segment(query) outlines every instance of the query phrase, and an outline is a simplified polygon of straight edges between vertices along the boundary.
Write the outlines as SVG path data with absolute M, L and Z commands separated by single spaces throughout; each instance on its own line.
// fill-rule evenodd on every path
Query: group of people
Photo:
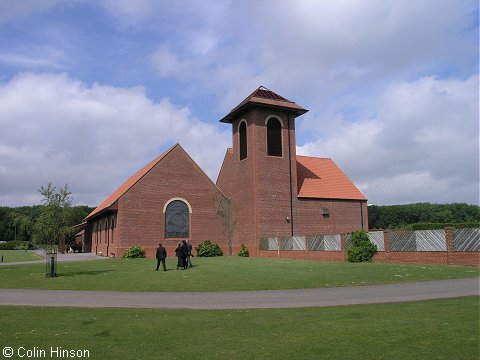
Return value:
M 175 250 L 176 256 L 178 258 L 176 270 L 180 269 L 184 270 L 192 266 L 191 257 L 193 257 L 192 250 L 192 246 L 188 240 L 184 240 L 179 244 Z M 166 262 L 167 254 L 166 250 L 162 245 L 162 243 L 160 243 L 156 251 L 157 266 L 156 268 L 157 272 L 161 263 L 165 272 L 166 270 Z

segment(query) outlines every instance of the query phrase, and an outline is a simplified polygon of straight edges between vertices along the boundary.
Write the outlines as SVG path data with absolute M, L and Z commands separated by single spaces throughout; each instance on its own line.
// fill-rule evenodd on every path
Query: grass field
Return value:
M 18 262 L 23 261 L 38 260 L 42 259 L 42 258 L 36 255 L 34 251 L 16 250 L 0 250 L 0 260 L 3 255 L 3 262 Z
M 478 359 L 480 355 L 479 342 L 479 297 L 469 297 L 456 299 L 403 303 L 347 306 L 343 307 L 293 309 L 225 310 L 206 311 L 202 310 L 152 310 L 0 307 L 0 347 L 9 346 L 16 350 L 21 346 L 27 349 L 48 349 L 59 346 L 65 349 L 85 349 L 90 351 L 90 359 L 254 359 L 446 359 Z
M 363 263 L 359 264 L 347 263 L 257 258 L 220 257 L 218 258 L 194 258 L 194 268 L 184 271 L 176 270 L 173 258 L 167 262 L 169 272 L 155 271 L 156 263 L 154 259 L 115 259 L 80 262 L 58 263 L 58 278 L 45 278 L 45 265 L 39 264 L 0 266 L 0 288 L 96 290 L 149 291 L 213 291 L 315 288 L 404 282 L 473 277 L 479 276 L 479 268 L 452 266 L 404 265 Z

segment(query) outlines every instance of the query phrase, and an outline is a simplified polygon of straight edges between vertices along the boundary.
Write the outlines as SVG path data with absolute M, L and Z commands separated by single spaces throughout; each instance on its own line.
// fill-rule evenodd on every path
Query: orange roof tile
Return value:
M 270 106 L 286 108 L 291 109 L 298 115 L 305 114 L 308 110 L 302 107 L 294 102 L 287 99 L 264 87 L 265 86 L 260 86 L 239 104 L 226 115 L 219 121 L 226 123 L 231 123 L 238 114 L 241 113 L 247 109 L 249 105 L 254 104 L 266 106 Z
M 334 162 L 331 158 L 321 158 L 302 156 L 296 156 L 297 163 L 298 197 L 303 198 L 341 199 L 356 200 L 368 200 L 362 193 Z
M 159 162 L 171 151 L 176 147 L 181 145 L 177 143 L 169 149 L 160 155 L 145 166 L 132 176 L 126 181 L 87 216 L 85 219 L 88 219 L 101 212 L 105 210 L 111 206 L 124 194 L 136 183 L 146 174 Z

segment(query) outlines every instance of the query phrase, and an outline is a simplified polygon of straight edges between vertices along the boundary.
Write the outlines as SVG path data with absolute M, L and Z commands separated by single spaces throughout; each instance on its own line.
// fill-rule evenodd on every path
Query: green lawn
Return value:
M 28 250 L 30 251 L 20 250 L 0 250 L 0 261 L 3 255 L 3 262 L 16 262 L 23 261 L 38 260 L 42 259 L 42 258 L 36 255 L 34 251 Z
M 479 276 L 479 268 L 452 266 L 375 264 L 367 263 L 358 264 L 348 263 L 256 258 L 220 257 L 218 258 L 194 258 L 194 267 L 185 271 L 175 270 L 175 262 L 171 258 L 167 264 L 170 271 L 154 271 L 156 264 L 155 259 L 114 259 L 80 262 L 58 263 L 58 278 L 45 278 L 45 264 L 37 264 L 0 266 L 0 288 L 97 290 L 152 291 L 210 291 L 288 289 L 348 286 L 370 284 L 378 284 L 472 277 Z
M 0 307 L 0 348 L 8 346 L 17 351 L 18 347 L 46 349 L 50 352 L 50 347 L 90 350 L 90 359 L 176 359 L 359 359 L 417 359 L 450 359 L 477 360 L 480 356 L 479 341 L 479 297 L 417 302 L 318 308 L 237 310 L 173 310 Z

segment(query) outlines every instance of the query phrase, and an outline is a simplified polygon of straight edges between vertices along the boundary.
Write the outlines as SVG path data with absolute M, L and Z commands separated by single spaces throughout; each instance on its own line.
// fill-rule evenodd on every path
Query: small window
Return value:
M 168 204 L 166 208 L 165 215 L 165 238 L 189 238 L 189 209 L 187 205 L 183 201 L 179 200 L 175 200 Z
M 247 140 L 246 127 L 246 123 L 245 121 L 241 121 L 239 128 L 239 135 L 240 155 L 240 160 L 247 158 Z
M 267 123 L 267 140 L 268 156 L 275 156 L 282 157 L 282 126 L 279 120 L 275 118 L 270 118 Z

